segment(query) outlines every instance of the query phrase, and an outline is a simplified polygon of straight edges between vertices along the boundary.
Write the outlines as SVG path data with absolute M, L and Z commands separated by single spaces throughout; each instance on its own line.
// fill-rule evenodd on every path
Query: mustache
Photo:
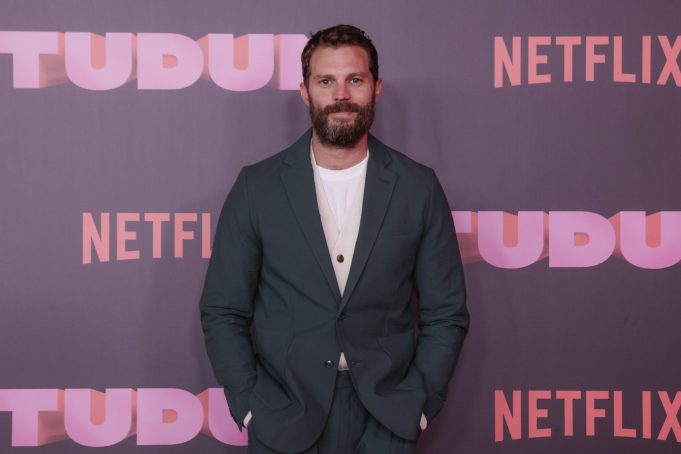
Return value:
M 323 110 L 324 114 L 327 114 L 345 111 L 354 112 L 359 112 L 360 108 L 359 104 L 354 103 L 346 101 L 344 102 L 340 102 L 327 106 Z

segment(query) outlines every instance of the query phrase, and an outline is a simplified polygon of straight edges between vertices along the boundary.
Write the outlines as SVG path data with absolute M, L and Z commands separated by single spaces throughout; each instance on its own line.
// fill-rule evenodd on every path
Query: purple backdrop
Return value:
M 621 211 L 680 211 L 681 136 L 679 132 L 681 90 L 672 76 L 663 86 L 655 83 L 665 60 L 657 36 L 677 37 L 681 5 L 673 1 L 645 2 L 627 0 L 551 2 L 439 0 L 425 3 L 398 1 L 295 2 L 181 1 L 0 1 L 0 31 L 178 33 L 196 40 L 209 33 L 306 34 L 337 23 L 352 23 L 366 30 L 378 46 L 384 89 L 372 132 L 387 144 L 436 169 L 454 211 L 589 211 L 607 218 Z M 213 231 L 218 211 L 240 168 L 285 148 L 309 126 L 308 114 L 296 91 L 268 87 L 246 92 L 227 91 L 204 79 L 180 90 L 139 90 L 134 81 L 114 90 L 90 91 L 68 82 L 40 89 L 13 88 L 13 56 L 0 52 L 0 389 L 131 388 L 178 388 L 197 394 L 216 384 L 205 353 L 197 306 L 207 262 L 201 255 L 200 222 L 185 225 L 196 237 L 184 243 L 184 257 L 174 258 L 172 222 L 163 225 L 162 258 L 153 258 L 149 223 L 130 223 L 137 236 L 127 248 L 141 250 L 140 260 L 116 260 L 114 239 L 109 262 L 83 263 L 83 214 L 110 213 L 113 233 L 116 213 L 171 213 L 212 213 Z M 501 268 L 482 260 L 470 260 L 465 267 L 472 326 L 444 409 L 419 439 L 419 453 L 532 453 L 677 452 L 680 444 L 674 428 L 664 441 L 656 439 L 666 416 L 656 392 L 665 391 L 674 399 L 681 370 L 676 348 L 680 341 L 679 266 L 647 270 L 614 256 L 596 266 L 555 268 L 545 259 L 518 269 Z M 527 84 L 525 55 L 529 36 L 580 36 L 583 42 L 574 51 L 574 82 L 563 83 L 563 49 L 551 44 L 540 49 L 549 60 L 539 71 L 553 75 L 550 84 Z M 554 430 L 551 437 L 528 438 L 528 390 L 581 390 L 583 398 L 574 407 L 574 436 L 563 436 L 563 403 L 553 397 L 538 404 L 549 413 L 538 425 Z M 495 36 L 503 37 L 510 51 L 512 36 L 522 37 L 522 84 L 494 88 Z M 202 434 L 175 446 L 138 446 L 134 435 L 102 452 L 246 452 Z M 613 81 L 612 36 L 624 38 L 623 66 L 641 73 L 641 36 L 652 35 L 652 84 Z M 505 424 L 503 441 L 495 441 L 495 390 L 503 391 L 510 405 L 512 390 L 522 390 L 522 438 L 513 441 Z M 608 36 L 611 43 L 599 48 L 607 62 L 595 66 L 595 82 L 585 81 L 585 37 Z M 595 421 L 596 436 L 586 436 L 585 392 L 589 390 L 609 390 L 611 398 L 595 404 L 608 415 Z M 624 391 L 624 426 L 637 428 L 636 438 L 613 436 L 613 393 Z M 652 440 L 641 435 L 641 391 L 652 390 Z M 12 452 L 12 412 L 0 410 L 0 452 Z M 91 449 L 68 439 L 39 448 L 44 453 L 71 453 Z

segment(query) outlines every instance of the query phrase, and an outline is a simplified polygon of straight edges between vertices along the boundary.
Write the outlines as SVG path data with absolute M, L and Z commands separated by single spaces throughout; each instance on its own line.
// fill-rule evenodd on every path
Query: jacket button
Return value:
M 338 254 L 336 258 L 339 263 L 342 263 L 344 260 L 344 258 L 342 254 Z
M 342 320 L 346 318 L 346 314 L 343 312 L 338 316 L 338 320 Z
M 330 368 L 334 367 L 334 361 L 332 360 L 328 360 L 324 362 L 326 368 Z

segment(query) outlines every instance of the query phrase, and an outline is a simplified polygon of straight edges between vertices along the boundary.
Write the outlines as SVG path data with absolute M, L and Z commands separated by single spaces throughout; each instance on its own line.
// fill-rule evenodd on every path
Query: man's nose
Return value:
M 337 101 L 342 100 L 346 100 L 350 98 L 350 92 L 348 86 L 344 83 L 339 83 L 338 85 L 337 83 L 334 93 L 334 100 Z

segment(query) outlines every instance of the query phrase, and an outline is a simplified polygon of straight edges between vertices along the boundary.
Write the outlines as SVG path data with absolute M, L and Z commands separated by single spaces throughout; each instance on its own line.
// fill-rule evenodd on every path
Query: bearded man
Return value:
M 290 148 L 242 169 L 222 208 L 200 303 L 201 317 L 208 354 L 219 383 L 223 386 L 230 412 L 240 431 L 248 426 L 248 453 L 390 454 L 416 452 L 416 439 L 444 406 L 449 383 L 469 325 L 463 271 L 450 207 L 434 170 L 379 142 L 369 131 L 383 82 L 378 76 L 378 53 L 364 31 L 350 25 L 339 25 L 314 33 L 302 53 L 303 83 L 299 86 L 302 99 L 309 108 L 312 125 Z M 418 304 L 415 318 L 410 306 L 413 295 Z

